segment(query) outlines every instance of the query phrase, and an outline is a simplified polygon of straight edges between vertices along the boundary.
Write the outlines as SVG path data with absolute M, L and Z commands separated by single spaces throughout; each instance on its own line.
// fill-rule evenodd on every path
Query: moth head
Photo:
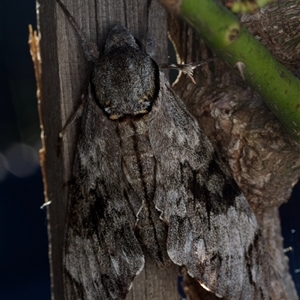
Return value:
M 104 46 L 104 54 L 109 52 L 115 47 L 125 47 L 140 48 L 135 39 L 128 31 L 127 29 L 120 24 L 116 24 L 110 31 Z
M 135 39 L 122 25 L 117 25 L 110 32 L 105 45 L 104 52 L 95 66 L 92 75 L 92 81 L 97 101 L 99 105 L 111 119 L 117 119 L 124 116 L 140 115 L 148 113 L 151 109 L 153 103 L 158 96 L 159 86 L 159 72 L 158 67 L 154 60 L 146 53 L 142 51 Z

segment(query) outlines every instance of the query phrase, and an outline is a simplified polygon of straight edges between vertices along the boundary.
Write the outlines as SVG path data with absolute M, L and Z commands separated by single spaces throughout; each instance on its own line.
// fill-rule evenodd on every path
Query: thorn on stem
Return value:
M 237 68 L 240 74 L 244 81 L 245 81 L 244 73 L 245 65 L 243 62 L 236 62 L 234 66 Z

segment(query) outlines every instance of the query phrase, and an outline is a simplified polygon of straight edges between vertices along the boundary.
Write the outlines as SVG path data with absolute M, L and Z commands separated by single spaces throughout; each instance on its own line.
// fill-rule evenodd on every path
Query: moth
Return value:
M 167 267 L 170 261 L 185 268 L 205 288 L 226 299 L 269 299 L 267 271 L 268 267 L 263 239 L 255 217 L 247 201 L 212 145 L 182 101 L 172 89 L 154 60 L 142 50 L 132 35 L 122 25 L 116 25 L 111 30 L 107 38 L 104 49 L 94 66 L 86 102 L 83 109 L 81 129 L 77 145 L 73 173 L 74 181 L 70 187 L 64 248 L 64 280 L 66 299 L 125 299 L 135 277 L 144 267 L 144 251 L 148 252 L 161 268 Z M 90 45 L 84 49 L 88 56 L 97 58 L 96 46 L 84 41 L 83 45 Z M 75 21 L 61 1 L 57 0 L 71 21 Z

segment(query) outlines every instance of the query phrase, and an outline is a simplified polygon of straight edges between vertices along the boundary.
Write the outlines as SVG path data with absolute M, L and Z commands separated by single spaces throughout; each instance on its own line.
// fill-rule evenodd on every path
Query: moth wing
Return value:
M 264 272 L 267 272 L 267 265 L 262 238 L 256 219 L 247 201 L 241 192 L 234 180 L 218 157 L 212 145 L 200 128 L 195 118 L 190 115 L 183 103 L 166 82 L 165 78 L 161 75 L 161 86 L 159 96 L 149 116 L 149 133 L 150 141 L 156 160 L 156 190 L 154 199 L 156 207 L 161 213 L 161 217 L 169 226 L 167 244 L 168 254 L 173 262 L 187 268 L 189 274 L 197 279 L 203 287 L 213 292 L 218 296 L 230 299 L 268 299 L 268 285 Z
M 108 119 L 96 104 L 93 99 L 89 98 L 84 110 L 80 135 L 77 146 L 77 150 L 74 167 L 74 182 L 70 189 L 64 250 L 64 268 L 66 299 L 124 299 L 131 286 L 133 279 L 142 269 L 144 265 L 144 257 L 140 246 L 133 232 L 135 221 L 134 209 L 129 212 L 126 200 L 134 195 L 128 195 L 123 184 L 119 138 L 117 134 L 115 122 Z

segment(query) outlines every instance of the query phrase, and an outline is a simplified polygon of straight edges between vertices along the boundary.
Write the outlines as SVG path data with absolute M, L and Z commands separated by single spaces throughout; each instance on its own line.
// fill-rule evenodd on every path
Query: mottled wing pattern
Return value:
M 116 123 L 108 119 L 90 96 L 86 104 L 83 116 L 81 131 L 78 142 L 74 168 L 74 182 L 71 186 L 68 208 L 67 221 L 67 226 L 64 249 L 64 268 L 66 299 L 124 299 L 131 286 L 133 279 L 142 269 L 144 265 L 144 259 L 142 251 L 133 231 L 136 222 L 135 213 L 141 208 L 133 206 L 142 205 L 134 197 L 134 193 L 124 186 L 124 180 L 122 176 L 121 164 L 120 141 L 116 131 Z
M 264 274 L 267 273 L 263 240 L 255 217 L 245 198 L 219 158 L 212 145 L 200 128 L 196 120 L 189 114 L 181 100 L 168 85 L 165 78 L 161 75 L 161 86 L 159 96 L 149 115 L 149 133 L 150 141 L 156 161 L 156 187 L 154 200 L 157 209 L 162 213 L 161 217 L 169 226 L 167 245 L 168 254 L 173 262 L 186 267 L 190 275 L 198 280 L 202 286 L 213 292 L 218 296 L 230 299 L 268 299 L 268 284 Z

